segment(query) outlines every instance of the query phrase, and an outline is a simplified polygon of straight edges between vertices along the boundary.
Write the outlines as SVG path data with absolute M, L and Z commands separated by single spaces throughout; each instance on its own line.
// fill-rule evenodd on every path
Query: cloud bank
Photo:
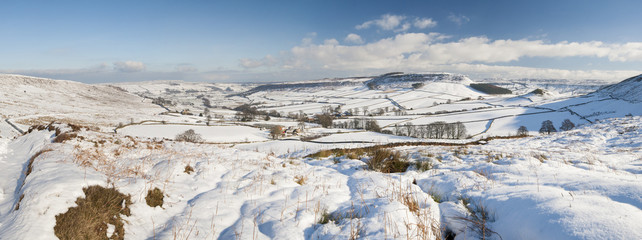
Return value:
M 625 62 L 642 61 L 642 42 L 634 42 L 619 44 L 609 44 L 598 41 L 578 42 L 563 41 L 552 43 L 541 40 L 518 39 L 520 40 L 504 39 L 493 40 L 483 36 L 470 37 L 454 40 L 449 36 L 438 33 L 398 33 L 393 37 L 385 38 L 372 42 L 358 44 L 363 41 L 357 34 L 349 34 L 344 45 L 333 39 L 326 40 L 320 44 L 308 44 L 296 46 L 276 57 L 268 56 L 259 60 L 244 59 L 245 64 L 249 67 L 276 66 L 283 70 L 301 70 L 322 69 L 328 71 L 355 72 L 418 71 L 446 71 L 490 77 L 521 77 L 556 78 L 580 78 L 610 79 L 616 76 L 625 77 L 637 71 L 589 71 L 537 68 L 504 65 L 517 65 L 522 58 L 560 58 L 583 57 L 607 60 L 613 62 Z M 387 24 L 393 20 L 382 21 L 381 25 L 393 29 L 402 24 Z M 374 22 L 370 24 L 381 24 Z

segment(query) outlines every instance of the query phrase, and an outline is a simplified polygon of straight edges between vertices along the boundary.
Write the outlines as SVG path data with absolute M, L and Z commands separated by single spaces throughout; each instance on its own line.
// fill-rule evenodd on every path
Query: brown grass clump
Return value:
M 66 212 L 56 216 L 56 224 L 54 227 L 54 233 L 60 239 L 124 239 L 124 224 L 121 215 L 131 216 L 129 206 L 131 203 L 131 196 L 122 194 L 114 188 L 106 188 L 96 185 L 83 188 L 85 194 L 85 198 L 78 198 L 76 201 L 77 206 L 71 208 Z M 107 237 L 108 224 L 115 227 L 113 234 Z
M 432 169 L 433 165 L 431 161 L 427 160 L 423 161 L 416 161 L 414 165 L 417 170 L 417 171 L 424 172 L 429 170 Z
M 304 185 L 307 179 L 307 177 L 300 175 L 298 175 L 294 177 L 294 181 L 298 184 L 300 185 Z
M 145 198 L 146 202 L 148 206 L 153 207 L 159 206 L 162 207 L 163 201 L 164 196 L 162 191 L 158 188 L 154 188 L 154 189 L 148 191 L 147 195 Z
M 542 154 L 533 153 L 532 156 L 537 159 L 542 163 L 544 163 L 545 160 L 548 160 L 548 157 L 546 155 Z
M 335 156 L 339 157 L 345 155 L 346 153 L 347 152 L 343 149 L 332 149 L 328 150 L 322 150 L 314 154 L 308 155 L 308 157 L 319 158 L 326 158 L 331 156 Z
M 54 138 L 53 142 L 56 143 L 62 143 L 64 142 L 78 137 L 79 136 L 75 133 L 66 132 L 61 134 L 60 134 L 55 138 Z
M 377 150 L 391 148 L 406 146 L 448 146 L 455 147 L 459 146 L 461 147 L 479 145 L 485 145 L 489 141 L 497 139 L 512 139 L 523 138 L 526 136 L 493 136 L 485 138 L 474 141 L 463 143 L 437 142 L 398 142 L 385 144 L 366 147 L 356 148 L 349 149 L 341 148 L 326 150 L 322 150 L 319 152 L 307 155 L 306 157 L 315 158 L 324 158 L 333 155 L 338 156 L 342 156 L 348 153 L 356 152 L 357 153 L 361 152 L 368 153 L 373 152 Z
M 190 174 L 193 172 L 194 172 L 193 166 L 192 168 L 190 165 L 186 165 L 184 171 L 185 173 Z
M 390 150 L 385 149 L 381 149 L 374 152 L 374 154 L 368 162 L 366 163 L 369 169 L 385 173 L 405 172 L 411 163 L 402 158 L 399 152 L 394 152 Z

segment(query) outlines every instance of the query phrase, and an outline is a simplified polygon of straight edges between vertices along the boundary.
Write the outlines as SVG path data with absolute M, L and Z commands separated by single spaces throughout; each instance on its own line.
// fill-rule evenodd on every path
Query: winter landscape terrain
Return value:
M 215 83 L 172 81 L 133 82 L 92 85 L 69 81 L 0 74 L 0 239 L 104 238 L 122 239 L 642 239 L 642 75 L 616 82 L 521 79 L 476 80 L 455 73 L 391 73 L 375 76 L 278 83 Z

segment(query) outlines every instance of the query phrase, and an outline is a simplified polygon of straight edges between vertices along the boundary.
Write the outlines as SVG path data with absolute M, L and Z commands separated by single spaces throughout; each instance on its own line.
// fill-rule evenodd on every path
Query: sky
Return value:
M 127 1 L 111 0 L 63 1 L 3 0 L 0 5 L 0 73 L 18 74 L 93 83 L 159 80 L 175 80 L 221 82 L 251 82 L 286 81 L 358 76 L 371 76 L 392 72 L 448 72 L 468 75 L 474 80 L 501 78 L 591 79 L 618 81 L 642 73 L 642 23 L 639 12 L 642 7 L 642 1 L 632 0 L 599 1 L 595 0 L 538 1 L 506 0 L 484 1 L 480 0 L 392 1 L 309 0 L 287 1 L 196 1 Z

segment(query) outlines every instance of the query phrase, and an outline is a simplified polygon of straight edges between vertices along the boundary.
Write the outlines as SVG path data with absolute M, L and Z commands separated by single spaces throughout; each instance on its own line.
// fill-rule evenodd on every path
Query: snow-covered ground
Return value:
M 407 172 L 386 174 L 365 169 L 366 155 L 361 159 L 349 159 L 345 157 L 311 158 L 278 158 L 270 153 L 211 145 L 174 142 L 158 142 L 84 130 L 77 133 L 84 138 L 75 138 L 64 143 L 50 143 L 53 132 L 37 131 L 11 141 L 0 138 L 0 159 L 4 167 L 0 170 L 2 191 L 0 236 L 9 239 L 49 239 L 54 237 L 55 216 L 67 211 L 78 197 L 83 197 L 82 188 L 91 185 L 114 186 L 121 192 L 132 196 L 131 215 L 125 217 L 125 239 L 171 238 L 214 239 L 274 239 L 329 239 L 357 237 L 367 239 L 435 238 L 451 230 L 459 240 L 479 237 L 472 214 L 480 214 L 481 205 L 488 217 L 483 223 L 493 239 L 572 239 L 637 239 L 642 237 L 642 181 L 642 152 L 641 117 L 610 120 L 563 133 L 509 140 L 495 140 L 485 145 L 462 147 L 399 147 L 395 149 L 412 161 L 430 162 L 431 167 L 422 173 L 413 164 Z M 156 187 L 163 190 L 165 197 L 163 206 L 153 208 L 144 203 L 147 191 Z M 43 149 L 48 149 L 34 160 L 31 173 L 24 178 L 24 169 L 30 157 Z M 187 165 L 195 169 L 191 174 L 184 171 Z
M 268 140 L 269 136 L 267 131 L 256 128 L 244 126 L 213 126 L 191 125 L 134 125 L 125 127 L 119 130 L 120 133 L 127 135 L 153 139 L 157 140 L 168 139 L 173 139 L 178 135 L 190 129 L 194 130 L 196 134 L 199 134 L 206 142 L 213 143 L 247 142 Z
M 521 239 L 642 239 L 642 123 L 641 76 L 635 77 L 585 96 L 574 93 L 598 88 L 577 83 L 547 85 L 543 82 L 504 82 L 517 93 L 505 95 L 486 95 L 470 88 L 471 80 L 461 75 L 435 74 L 416 90 L 411 81 L 376 80 L 380 85 L 371 89 L 364 84 L 372 78 L 341 79 L 349 84 L 311 87 L 304 84 L 338 81 L 330 80 L 299 82 L 296 88 L 254 91 L 256 84 L 219 84 L 172 81 L 117 84 L 119 88 L 13 75 L 2 75 L 0 145 L 0 239 L 54 239 L 57 217 L 78 205 L 77 200 L 86 196 L 82 189 L 94 185 L 113 188 L 131 197 L 130 216 L 123 215 L 125 239 L 443 239 L 454 236 L 459 239 Z M 237 122 L 233 108 L 242 104 L 250 104 L 266 112 L 318 114 L 326 106 L 352 112 L 355 116 L 343 116 L 335 123 L 371 118 L 387 131 L 409 123 L 421 126 L 439 121 L 463 123 L 472 139 L 422 139 L 350 129 L 326 128 L 284 117 L 258 118 L 253 122 Z M 389 148 L 411 164 L 405 172 L 383 173 L 368 169 L 367 164 L 375 154 L 364 149 L 350 153 L 348 149 L 418 142 L 437 142 L 445 146 L 401 146 Z M 56 139 L 55 131 L 43 130 L 20 134 L 32 124 L 47 124 L 53 120 L 93 127 L 74 131 L 63 124 L 52 124 L 64 133 Z M 551 120 L 557 129 L 566 118 L 578 125 L 575 129 L 546 135 L 537 133 L 543 121 Z M 301 135 L 288 135 L 276 140 L 270 138 L 268 128 L 273 125 L 306 128 Z M 519 126 L 525 126 L 533 136 L 476 143 L 482 137 L 514 135 Z M 192 129 L 204 139 L 204 143 L 173 142 L 177 134 Z M 155 188 L 163 191 L 164 203 L 159 207 L 150 207 L 146 200 L 147 192 Z M 315 158 L 305 157 L 323 150 L 332 150 L 337 154 Z M 159 97 L 173 103 L 163 108 L 150 102 Z M 544 94 L 530 93 L 532 86 L 545 87 Z M 107 223 L 105 238 L 114 232 L 115 226 Z M 206 108 L 212 115 L 208 126 L 206 116 L 199 116 Z M 187 109 L 193 115 L 175 113 Z

